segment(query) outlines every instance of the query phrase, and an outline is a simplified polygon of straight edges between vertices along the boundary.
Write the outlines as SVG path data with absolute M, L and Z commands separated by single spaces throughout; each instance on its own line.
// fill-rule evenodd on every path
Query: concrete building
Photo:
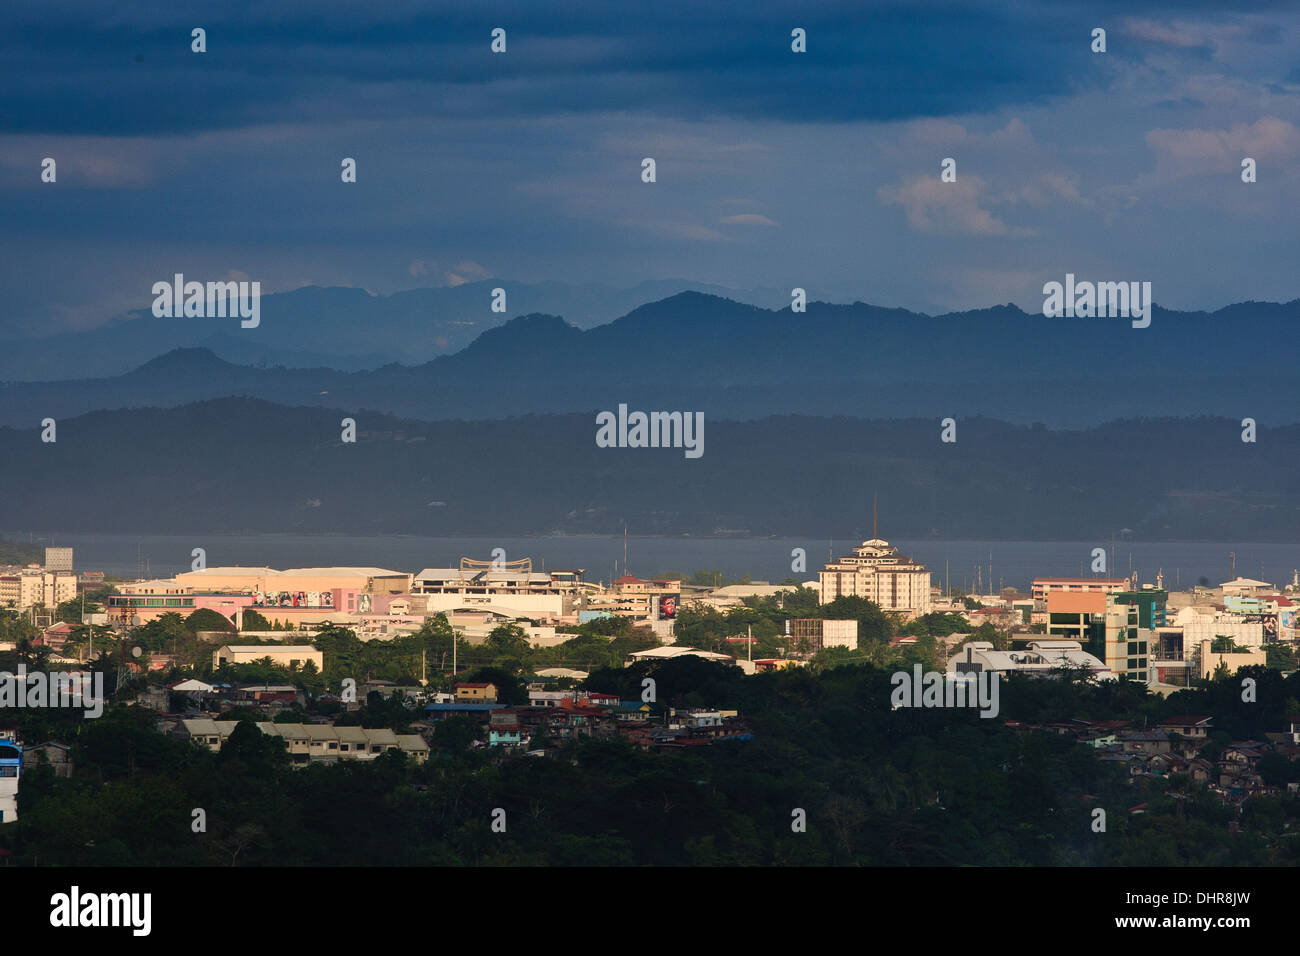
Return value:
M 1044 593 L 1048 616 L 1048 638 L 1074 641 L 1100 660 L 1116 675 L 1126 675 L 1133 679 L 1148 682 L 1155 677 L 1150 668 L 1155 630 L 1138 626 L 1144 606 L 1136 603 L 1121 603 L 1120 592 L 1095 589 L 1089 591 L 1046 589 Z
M 931 574 L 924 566 L 901 554 L 885 540 L 873 538 L 854 549 L 853 553 L 825 565 L 819 576 L 820 600 L 824 605 L 842 596 L 857 596 L 871 600 L 887 611 L 899 611 L 915 617 L 931 611 Z
M 1221 590 L 1224 597 L 1235 596 L 1250 597 L 1277 591 L 1272 584 L 1239 576 L 1232 581 L 1221 584 Z
M 810 654 L 814 654 L 828 647 L 840 647 L 856 649 L 858 645 L 858 620 L 848 620 L 814 619 L 791 619 L 786 621 L 786 635 L 792 647 L 797 648 L 803 641 L 807 640 Z
M 582 581 L 583 569 L 574 569 L 534 572 L 530 558 L 496 562 L 462 558 L 457 568 L 426 568 L 414 575 L 411 587 L 412 594 L 422 596 L 425 612 L 429 614 L 461 610 L 491 610 L 531 619 L 556 618 L 571 613 L 579 595 L 591 589 Z
M 77 576 L 71 572 L 45 570 L 35 565 L 22 568 L 9 568 L 0 574 L 0 608 L 8 608 L 23 611 L 40 604 L 52 612 L 60 603 L 74 599 L 77 595 Z
M 670 621 L 675 619 L 682 592 L 680 579 L 641 579 L 631 575 L 625 575 L 612 583 L 609 590 L 592 594 L 585 601 L 585 610 L 606 613 L 639 621 Z
M 248 664 L 268 658 L 277 666 L 288 668 L 296 665 L 300 670 L 310 660 L 320 672 L 324 669 L 323 652 L 309 645 L 224 645 L 213 651 L 213 667 L 217 668 L 227 663 L 234 664 Z
M 387 728 L 336 727 L 326 724 L 309 724 L 258 722 L 254 725 L 265 734 L 282 737 L 286 742 L 291 760 L 296 766 L 313 762 L 333 762 L 343 759 L 373 759 L 388 750 L 399 750 L 421 763 L 428 759 L 429 747 L 419 735 L 397 735 Z M 215 751 L 220 750 L 239 722 L 199 718 L 181 720 L 173 731 L 173 736 L 192 741 Z
M 1261 649 L 1265 643 L 1265 625 L 1259 616 L 1248 616 L 1225 613 L 1213 607 L 1190 606 L 1179 609 L 1168 624 L 1182 630 L 1185 647 L 1197 646 L 1200 642 L 1226 636 L 1239 646 L 1253 650 Z
M 20 744 L 13 734 L 0 733 L 0 762 L 0 824 L 16 822 L 18 817 L 17 804 L 17 797 L 23 766 L 23 754 Z
M 108 597 L 106 606 L 113 623 L 139 625 L 171 611 L 186 616 L 199 608 L 213 609 L 241 627 L 243 613 L 250 609 L 273 621 L 282 621 L 300 626 L 325 622 L 348 622 L 377 608 L 386 612 L 393 598 L 410 592 L 411 574 L 370 567 L 330 567 L 278 570 L 262 567 L 215 567 L 179 574 L 174 578 L 132 582 L 117 586 L 120 594 Z
M 1117 593 L 1130 590 L 1130 581 L 1125 578 L 1116 579 L 1110 578 L 1084 577 L 1082 578 L 1036 578 L 1032 584 L 1031 593 L 1036 609 L 1042 610 L 1047 597 L 1051 593 L 1097 594 Z
M 1223 653 L 1214 653 L 1211 649 L 1213 642 L 1207 639 L 1200 642 L 1199 664 L 1200 678 L 1211 679 L 1221 665 L 1226 669 L 1228 674 L 1234 674 L 1238 669 L 1248 666 L 1265 666 L 1267 661 L 1267 655 L 1263 648 L 1245 652 Z
M 73 572 L 74 549 L 70 547 L 46 547 L 44 567 L 46 571 L 54 571 Z

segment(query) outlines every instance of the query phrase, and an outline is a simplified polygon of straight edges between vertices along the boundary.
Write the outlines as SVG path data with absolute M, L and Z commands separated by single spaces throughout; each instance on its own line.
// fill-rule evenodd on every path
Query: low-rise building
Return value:
M 491 703 L 496 701 L 498 697 L 498 688 L 494 683 L 458 683 L 454 685 L 455 694 L 458 701 L 478 703 Z
M 223 645 L 213 652 L 213 667 L 217 668 L 225 664 L 245 664 L 257 662 L 269 658 L 273 665 L 291 669 L 302 669 L 309 661 L 321 672 L 324 668 L 324 653 L 309 645 L 228 645 Z
M 998 651 L 991 642 L 969 641 L 948 661 L 947 670 L 948 674 L 967 674 L 988 671 L 1005 674 L 1020 673 L 1045 675 L 1064 670 L 1083 671 L 1096 680 L 1113 679 L 1115 675 L 1099 658 L 1083 650 L 1078 641 L 1036 640 L 1030 641 L 1024 650 Z
M 304 765 L 310 762 L 330 762 L 342 759 L 373 759 L 388 750 L 400 750 L 419 762 L 426 760 L 429 752 L 428 744 L 414 735 L 398 735 L 386 728 L 338 727 L 327 724 L 312 724 L 255 722 L 255 726 L 265 734 L 278 736 L 285 740 L 291 761 L 296 765 Z M 216 721 L 206 718 L 180 719 L 172 733 L 180 739 L 190 740 L 217 752 L 228 739 L 240 721 Z

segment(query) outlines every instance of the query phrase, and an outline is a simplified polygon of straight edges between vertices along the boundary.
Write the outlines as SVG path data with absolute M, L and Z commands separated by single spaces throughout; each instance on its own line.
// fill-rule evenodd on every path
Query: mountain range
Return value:
M 580 329 L 610 322 L 637 307 L 689 289 L 723 295 L 735 300 L 775 308 L 789 301 L 789 293 L 770 289 L 738 290 L 671 279 L 648 281 L 624 289 L 600 284 L 528 283 L 493 279 L 446 287 L 412 289 L 390 295 L 374 295 L 360 288 L 310 286 L 283 293 L 261 295 L 261 324 L 249 330 L 221 319 L 158 319 L 149 308 L 139 309 L 95 329 L 34 338 L 0 339 L 0 380 L 42 381 L 66 378 L 72 369 L 78 378 L 118 376 L 173 349 L 203 347 L 232 364 L 297 368 L 327 367 L 347 371 L 370 369 L 391 363 L 417 364 L 460 351 L 486 330 L 503 324 L 513 315 L 540 312 L 563 315 Z M 504 288 L 506 312 L 492 312 L 493 289 Z
M 1300 299 L 1286 304 L 1246 302 L 1208 313 L 1154 309 L 1150 328 L 1133 329 L 1127 319 L 1051 319 L 1008 305 L 936 316 L 863 304 L 810 303 L 804 313 L 766 308 L 690 290 L 637 307 L 614 321 L 583 329 L 555 315 L 532 313 L 484 330 L 460 351 L 415 364 L 388 364 L 368 370 L 242 365 L 221 358 L 209 348 L 174 349 L 120 375 L 39 382 L 9 381 L 0 386 L 0 424 L 19 427 L 107 408 L 169 407 L 226 396 L 245 396 L 291 406 L 317 405 L 353 414 L 366 410 L 422 420 L 478 419 L 629 408 L 702 411 L 708 420 L 751 420 L 777 415 L 955 418 L 989 417 L 1013 423 L 1078 428 L 1120 418 L 1222 416 L 1273 425 L 1300 422 L 1300 390 L 1278 343 L 1289 341 L 1300 317 Z M 283 334 L 319 347 L 330 338 L 305 321 Z M 149 318 L 152 323 L 221 322 Z M 276 326 L 268 309 L 261 326 Z

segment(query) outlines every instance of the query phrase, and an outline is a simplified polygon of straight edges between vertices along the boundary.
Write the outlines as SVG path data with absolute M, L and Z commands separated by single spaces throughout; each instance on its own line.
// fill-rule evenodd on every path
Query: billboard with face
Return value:
M 672 595 L 662 595 L 659 600 L 660 602 L 660 618 L 669 619 L 675 618 L 676 608 L 677 604 L 676 597 Z

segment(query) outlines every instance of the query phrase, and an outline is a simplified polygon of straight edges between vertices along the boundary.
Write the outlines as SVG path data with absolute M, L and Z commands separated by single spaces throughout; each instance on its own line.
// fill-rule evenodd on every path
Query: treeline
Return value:
M 43 547 L 10 540 L 0 537 L 0 565 L 24 565 L 35 562 L 42 562 L 44 557 Z
M 936 612 L 908 620 L 904 615 L 885 611 L 869 599 L 853 596 L 840 597 L 822 606 L 816 592 L 797 585 L 773 596 L 742 598 L 742 604 L 724 611 L 686 602 L 678 612 L 674 630 L 676 643 L 740 657 L 747 657 L 746 639 L 753 635 L 753 658 L 787 657 L 810 652 L 810 646 L 785 633 L 785 621 L 802 618 L 858 621 L 858 636 L 856 648 L 829 648 L 817 656 L 816 664 L 872 663 L 881 666 L 901 660 L 919 661 L 932 669 L 945 670 L 947 658 L 934 638 L 969 632 L 972 640 L 983 640 L 1002 646 L 1006 639 L 987 623 L 975 628 L 959 614 Z M 904 650 L 891 646 L 891 639 L 905 635 L 919 637 L 917 643 Z
M 46 767 L 24 775 L 19 822 L 0 831 L 12 865 L 910 865 L 1278 865 L 1300 860 L 1290 829 L 1300 822 L 1296 799 L 1253 799 L 1239 813 L 1204 790 L 1178 780 L 1130 779 L 1091 749 L 1052 733 L 1016 732 L 1003 719 L 1089 714 L 1131 718 L 1186 710 L 1221 713 L 1226 734 L 1249 732 L 1283 710 L 1299 689 L 1297 679 L 1261 674 L 1260 703 L 1279 693 L 1266 718 L 1241 706 L 1238 680 L 1158 701 L 1134 683 L 1105 686 L 1013 678 L 1003 688 L 1000 720 L 962 709 L 890 709 L 890 671 L 861 665 L 743 677 L 733 668 L 695 658 L 593 674 L 593 681 L 625 694 L 653 675 L 663 701 L 699 699 L 740 710 L 755 737 L 681 752 L 651 754 L 616 739 L 587 739 L 564 745 L 557 760 L 505 755 L 494 749 L 466 749 L 474 734 L 455 720 L 439 727 L 427 765 L 393 753 L 373 762 L 290 768 L 283 742 L 241 727 L 218 754 L 158 734 L 148 711 L 119 707 L 74 735 L 75 776 L 60 780 Z M 206 811 L 207 832 L 193 832 L 193 809 Z M 492 830 L 494 808 L 505 809 L 506 832 Z M 1098 807 L 1107 813 L 1106 833 L 1091 828 Z

